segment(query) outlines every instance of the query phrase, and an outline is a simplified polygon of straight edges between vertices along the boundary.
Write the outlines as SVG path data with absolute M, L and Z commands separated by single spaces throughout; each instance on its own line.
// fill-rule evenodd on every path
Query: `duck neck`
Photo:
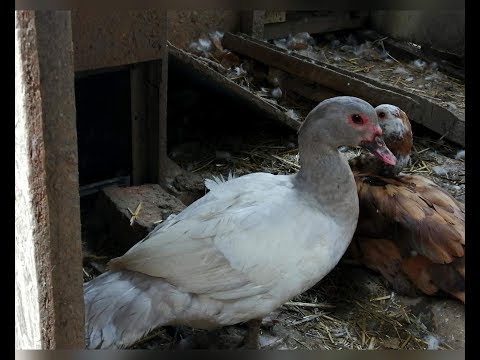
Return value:
M 295 186 L 310 199 L 314 200 L 321 205 L 323 211 L 338 218 L 346 217 L 355 220 L 358 216 L 358 198 L 355 181 L 349 165 L 336 148 L 323 146 L 317 143 L 315 149 L 311 149 L 307 152 L 302 152 L 300 147 L 300 163 L 301 167 L 295 178 Z

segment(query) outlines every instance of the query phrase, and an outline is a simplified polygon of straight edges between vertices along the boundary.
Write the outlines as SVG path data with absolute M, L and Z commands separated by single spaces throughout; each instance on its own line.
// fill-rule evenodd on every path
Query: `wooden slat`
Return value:
M 146 64 L 146 102 L 147 100 L 146 109 L 147 146 L 147 152 L 146 156 L 147 166 L 147 181 L 155 183 L 158 182 L 159 164 L 160 150 L 159 152 L 160 106 L 160 97 L 159 93 L 160 89 L 160 72 L 161 62 L 157 61 L 151 61 Z
M 439 69 L 443 72 L 451 76 L 461 80 L 465 80 L 465 72 L 463 67 L 453 63 L 454 62 L 443 62 L 439 54 L 432 49 L 417 49 L 404 43 L 388 38 L 383 37 L 379 34 L 373 31 L 359 31 L 357 35 L 365 40 L 375 41 L 382 40 L 386 50 L 394 57 L 401 57 L 413 60 L 420 58 L 430 63 L 435 62 L 437 63 Z M 457 59 L 457 63 L 461 60 Z
M 250 103 L 268 116 L 276 119 L 277 120 L 294 129 L 298 129 L 301 123 L 297 120 L 293 119 L 272 104 L 260 98 L 249 90 L 237 84 L 211 68 L 201 61 L 192 55 L 172 45 L 169 45 L 169 51 L 174 60 L 188 66 L 200 76 L 211 81 L 215 84 L 233 94 L 239 99 Z
M 246 35 L 238 35 L 227 32 L 222 40 L 224 47 L 270 66 L 277 68 L 307 81 L 314 82 L 343 94 L 363 98 L 374 106 L 384 103 L 394 104 L 404 109 L 412 120 L 425 126 L 452 141 L 464 146 L 465 142 L 464 114 L 456 114 L 420 96 L 395 87 L 384 84 L 370 78 L 338 68 L 332 65 L 310 59 L 300 55 L 292 53 L 288 54 L 286 50 L 278 48 L 270 44 L 252 38 Z

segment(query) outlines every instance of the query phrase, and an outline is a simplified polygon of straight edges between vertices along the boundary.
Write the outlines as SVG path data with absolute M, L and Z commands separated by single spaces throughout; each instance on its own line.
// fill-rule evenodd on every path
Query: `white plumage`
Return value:
M 176 324 L 208 329 L 261 318 L 295 296 L 313 286 L 335 266 L 347 248 L 354 232 L 358 216 L 358 200 L 352 174 L 348 165 L 338 152 L 338 141 L 357 144 L 365 138 L 372 139 L 372 126 L 360 130 L 348 124 L 348 112 L 357 111 L 371 115 L 371 122 L 376 123 L 375 111 L 369 104 L 357 98 L 341 97 L 333 101 L 327 101 L 312 112 L 309 128 L 300 131 L 300 146 L 302 169 L 297 175 L 274 175 L 266 173 L 255 173 L 240 177 L 216 178 L 205 181 L 210 192 L 177 215 L 160 224 L 143 240 L 134 246 L 121 257 L 112 260 L 109 265 L 112 270 L 85 284 L 87 347 L 92 348 L 115 348 L 128 346 L 155 327 Z M 310 137 L 316 134 L 316 128 L 333 122 L 326 121 L 332 116 L 338 118 L 339 130 L 350 126 L 340 140 L 331 139 L 332 144 L 324 149 L 318 149 L 319 144 L 310 144 Z M 326 108 L 333 112 L 324 120 L 317 115 Z M 334 169 L 321 173 L 321 167 L 332 165 Z M 336 100 L 347 107 L 338 109 Z

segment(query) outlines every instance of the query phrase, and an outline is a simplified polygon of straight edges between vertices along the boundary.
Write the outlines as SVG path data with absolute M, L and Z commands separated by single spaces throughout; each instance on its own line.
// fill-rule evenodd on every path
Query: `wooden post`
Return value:
M 160 125 L 161 121 L 160 116 L 160 81 L 161 61 L 157 60 L 147 62 L 146 75 L 146 102 L 146 115 L 147 137 L 147 181 L 153 183 L 159 183 L 159 159 L 162 155 L 160 151 L 159 143 Z
M 148 165 L 147 158 L 147 150 L 148 152 L 147 141 L 146 114 L 146 88 L 145 84 L 146 80 L 145 75 L 146 67 L 145 63 L 134 64 L 130 69 L 131 106 L 132 136 L 132 185 L 140 185 L 147 182 L 147 169 Z
M 148 43 L 149 45 L 158 47 L 159 55 L 158 59 L 140 63 L 133 65 L 130 72 L 131 84 L 132 143 L 133 175 L 133 185 L 140 185 L 146 183 L 164 183 L 171 172 L 167 155 L 167 98 L 168 76 L 167 24 L 166 20 L 161 22 L 157 35 L 159 37 L 157 41 Z
M 84 317 L 82 260 L 76 124 L 74 90 L 73 53 L 70 11 L 15 11 L 15 248 L 15 349 L 79 349 L 84 347 Z
M 163 32 L 165 41 L 164 45 L 161 49 L 160 73 L 159 90 L 159 118 L 158 141 L 159 162 L 158 163 L 158 182 L 161 184 L 165 184 L 170 174 L 169 159 L 167 155 L 167 102 L 168 80 L 168 49 L 166 41 L 167 37 L 167 21 L 164 22 L 165 27 Z

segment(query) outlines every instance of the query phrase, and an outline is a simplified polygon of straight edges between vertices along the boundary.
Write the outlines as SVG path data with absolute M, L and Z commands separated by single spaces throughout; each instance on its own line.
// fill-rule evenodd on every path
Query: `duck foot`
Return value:
M 191 334 L 185 337 L 181 337 L 176 341 L 172 345 L 172 349 L 177 350 L 183 350 L 206 349 L 210 349 L 214 348 L 218 337 L 218 330 L 213 330 L 211 331 Z
M 238 348 L 245 350 L 259 350 L 260 348 L 259 337 L 260 327 L 263 319 L 253 319 L 246 322 L 247 328 L 247 333 Z

